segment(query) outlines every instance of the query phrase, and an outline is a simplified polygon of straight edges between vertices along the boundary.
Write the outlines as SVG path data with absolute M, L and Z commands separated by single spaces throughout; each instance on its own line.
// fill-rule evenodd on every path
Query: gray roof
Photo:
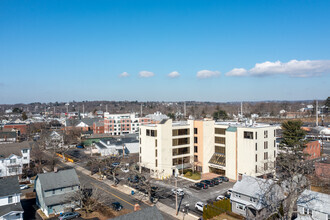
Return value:
M 124 215 L 119 216 L 115 218 L 112 219 L 115 220 L 133 220 L 131 219 L 138 220 L 164 220 L 164 218 L 156 206 L 151 206 L 153 207 L 148 207 L 143 209 L 139 211 L 134 212 Z
M 39 179 L 41 184 L 42 189 L 45 191 L 61 188 L 73 186 L 80 185 L 80 183 L 76 172 L 75 169 L 69 169 L 65 170 L 62 170 L 55 173 L 56 172 L 54 172 L 39 174 L 38 175 L 36 180 Z
M 75 195 L 75 192 L 71 192 L 69 193 L 68 193 L 46 197 L 44 199 L 46 207 L 47 206 L 60 204 L 64 204 L 73 200 Z
M 22 193 L 21 192 L 19 185 L 18 178 L 17 176 L 10 176 L 12 177 L 1 178 L 0 181 L 0 197 L 5 196 L 16 194 Z
M 21 151 L 21 150 L 26 149 L 31 149 L 34 144 L 35 146 L 35 143 L 31 141 L 23 141 L 25 142 L 18 143 L 0 144 L 0 158 L 6 158 L 10 156 L 12 154 L 14 154 L 18 156 L 22 156 Z
M 24 211 L 22 207 L 20 201 L 19 203 L 6 205 L 4 206 L 0 206 L 0 217 L 1 217 L 13 211 L 20 212 L 24 212 Z
M 97 122 L 101 120 L 100 118 L 83 118 L 81 119 L 67 119 L 66 122 L 66 126 L 75 126 L 79 124 L 81 122 L 85 123 L 86 124 L 91 127 L 92 127 L 94 122 Z
M 330 195 L 313 191 L 309 190 L 305 190 L 301 195 L 298 200 L 297 203 L 298 206 L 306 207 L 306 208 L 325 213 L 330 215 Z

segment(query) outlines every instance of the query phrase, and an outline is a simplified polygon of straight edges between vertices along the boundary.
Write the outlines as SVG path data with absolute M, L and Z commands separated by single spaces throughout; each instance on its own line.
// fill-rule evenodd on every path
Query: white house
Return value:
M 330 195 L 312 191 L 308 190 L 305 190 L 299 198 L 297 202 L 297 207 L 298 215 L 297 220 L 329 220 L 330 218 Z
M 24 212 L 20 202 L 20 195 L 21 193 L 19 185 L 18 178 L 16 177 L 6 177 L 8 178 L 4 178 L 0 179 L 0 220 L 23 220 L 23 214 Z
M 124 155 L 126 155 L 139 152 L 139 143 L 137 138 L 131 137 L 122 137 L 120 138 L 105 138 L 100 140 L 100 142 L 96 143 L 95 142 L 95 146 L 101 155 L 101 156 L 118 155 L 123 155 L 123 149 L 124 151 Z
M 0 147 L 0 177 L 3 177 L 17 175 L 21 175 L 24 167 L 29 166 L 30 160 L 30 153 L 32 146 L 33 142 L 23 142 L 21 143 L 1 144 Z

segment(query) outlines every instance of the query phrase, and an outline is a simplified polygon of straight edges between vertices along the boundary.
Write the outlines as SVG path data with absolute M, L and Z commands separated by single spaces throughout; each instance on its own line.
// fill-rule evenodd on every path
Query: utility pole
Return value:
M 186 119 L 186 102 L 184 102 L 184 116 Z
M 141 102 L 140 113 L 141 111 L 140 115 L 141 113 L 140 117 L 142 117 L 142 112 L 143 114 L 142 109 L 142 104 Z
M 108 112 L 108 105 L 106 103 L 106 112 Z
M 316 99 L 316 128 L 318 125 L 318 102 Z
M 176 196 L 175 194 L 176 204 L 176 215 L 178 215 L 178 199 L 177 184 L 177 177 L 175 177 L 175 190 Z
M 84 116 L 84 111 L 85 113 L 84 105 L 83 103 L 83 118 Z
M 243 119 L 243 102 L 241 102 L 241 116 Z

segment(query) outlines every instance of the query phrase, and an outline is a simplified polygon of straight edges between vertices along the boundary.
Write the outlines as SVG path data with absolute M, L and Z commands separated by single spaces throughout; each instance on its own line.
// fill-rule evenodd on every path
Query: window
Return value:
M 276 130 L 274 130 L 274 137 L 276 137 Z
M 308 215 L 307 214 L 308 209 L 304 208 L 303 207 L 304 211 L 304 214 Z
M 159 156 L 158 155 L 157 148 L 155 151 L 155 157 Z
M 268 152 L 264 152 L 264 160 L 267 160 L 268 158 Z
M 27 153 L 29 151 L 26 149 L 21 150 L 24 152 L 22 153 Z
M 266 163 L 264 163 L 264 169 L 265 171 L 268 170 L 268 164 Z
M 257 141 L 257 132 L 255 132 L 255 138 Z
M 13 203 L 13 197 L 12 196 L 8 196 L 8 202 L 9 204 Z
M 157 130 L 151 130 L 151 136 L 153 137 L 157 137 Z
M 158 160 L 156 158 L 155 163 L 155 167 L 158 167 Z
M 71 186 L 71 190 L 74 190 L 74 186 Z
M 308 213 L 311 217 L 312 215 L 312 210 L 310 209 L 309 208 Z
M 241 210 L 245 210 L 245 206 L 244 206 L 240 204 L 236 204 L 236 208 Z
M 264 138 L 268 138 L 268 131 L 266 129 L 264 132 Z
M 196 146 L 194 146 L 194 153 L 198 153 L 198 147 Z
M 223 137 L 215 137 L 215 143 L 220 144 L 225 144 L 225 138 Z
M 183 145 L 190 144 L 190 139 L 188 138 L 179 138 L 177 139 L 173 139 L 172 141 L 172 145 L 174 146 Z
M 198 138 L 196 137 L 194 137 L 194 143 L 198 143 Z
M 140 155 L 141 153 L 141 146 L 140 148 Z
M 253 139 L 253 132 L 250 132 L 244 131 L 244 138 L 247 139 Z
M 194 134 L 198 134 L 198 128 L 194 128 Z
M 188 163 L 190 162 L 190 158 L 189 156 L 187 157 L 183 157 L 183 161 L 182 162 L 182 157 L 178 158 L 174 158 L 172 161 L 172 165 L 175 166 L 175 165 L 179 165 L 183 164 Z
M 257 143 L 255 143 L 255 149 L 257 152 Z
M 220 134 L 225 135 L 226 129 L 222 128 L 215 128 L 215 134 Z
M 8 169 L 9 171 L 9 173 L 18 173 L 18 168 L 17 167 L 13 167 Z
M 258 173 L 258 169 L 256 164 L 255 167 L 255 173 Z
M 174 156 L 179 155 L 186 154 L 190 153 L 190 148 L 188 147 L 183 147 L 185 148 L 180 148 L 172 149 L 172 155 Z
M 276 156 L 276 151 L 274 151 L 274 159 Z
M 276 146 L 276 141 L 274 139 L 274 149 Z
M 140 145 L 141 143 L 141 137 L 140 139 Z
M 194 162 L 198 162 L 198 156 L 196 155 L 194 155 Z
M 265 141 L 264 144 L 264 149 L 268 149 L 268 141 Z
M 24 160 L 27 160 L 27 157 L 23 157 Z
M 257 162 L 257 153 L 255 156 L 255 162 Z
M 53 196 L 55 193 L 55 189 L 53 189 L 52 192 Z
M 172 130 L 172 136 L 188 135 L 190 134 L 189 129 L 176 129 Z
M 148 128 L 146 131 L 146 135 L 149 136 L 150 136 L 150 130 Z
M 225 153 L 225 147 L 215 146 L 215 153 L 219 153 L 225 155 L 226 151 Z
M 10 159 L 10 163 L 13 164 L 11 163 L 16 163 L 16 158 L 12 159 Z
M 252 202 L 256 202 L 256 199 L 254 198 L 250 198 L 251 203 Z
M 157 139 L 155 139 L 155 147 L 157 147 L 157 143 L 158 145 L 157 140 Z
M 241 195 L 236 193 L 235 196 L 239 198 L 241 197 Z

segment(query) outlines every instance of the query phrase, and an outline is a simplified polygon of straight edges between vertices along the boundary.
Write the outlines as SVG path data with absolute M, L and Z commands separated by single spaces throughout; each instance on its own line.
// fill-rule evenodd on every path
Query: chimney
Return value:
M 242 174 L 239 174 L 238 177 L 238 181 L 241 181 L 242 179 Z

